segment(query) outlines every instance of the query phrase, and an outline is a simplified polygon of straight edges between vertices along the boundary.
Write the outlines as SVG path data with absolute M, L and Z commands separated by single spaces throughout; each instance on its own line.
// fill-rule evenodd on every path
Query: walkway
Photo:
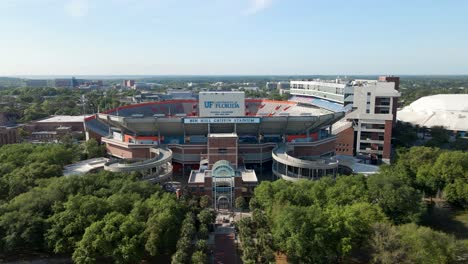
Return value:
M 222 221 L 217 221 L 220 225 L 216 227 L 214 238 L 215 242 L 214 252 L 214 259 L 211 263 L 218 264 L 238 264 L 242 263 L 236 251 L 235 240 L 235 231 L 234 227 L 230 227 L 230 223 L 219 223 Z M 229 219 L 230 218 L 228 214 L 224 214 L 220 213 L 222 214 L 218 214 L 217 219 L 220 220 L 223 218 Z

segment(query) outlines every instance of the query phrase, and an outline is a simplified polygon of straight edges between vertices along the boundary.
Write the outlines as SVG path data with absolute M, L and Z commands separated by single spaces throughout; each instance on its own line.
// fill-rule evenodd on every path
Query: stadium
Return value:
M 440 94 L 420 98 L 414 102 L 400 110 L 397 117 L 400 121 L 428 128 L 441 126 L 448 130 L 458 133 L 462 136 L 465 136 L 468 131 L 468 123 L 467 119 L 468 107 L 467 100 L 468 102 L 468 95 L 464 94 Z
M 296 180 L 301 178 L 314 179 L 327 175 L 335 175 L 339 168 L 338 163 L 334 158 L 336 137 L 331 132 L 331 125 L 343 117 L 344 112 L 336 112 L 293 101 L 275 101 L 263 99 L 246 99 L 243 92 L 200 92 L 198 100 L 171 100 L 129 105 L 120 107 L 88 117 L 84 120 L 88 138 L 96 138 L 106 144 L 107 153 L 114 158 L 103 167 L 107 170 L 117 172 L 140 172 L 144 178 L 154 182 L 168 181 L 173 173 L 186 176 L 191 192 L 224 198 L 222 206 L 229 206 L 236 195 L 249 197 L 257 180 L 255 169 L 271 168 L 274 176 L 290 180 Z M 231 188 L 230 195 L 217 195 L 212 187 L 217 176 L 214 172 L 207 174 L 221 161 L 233 169 L 227 174 L 234 178 L 227 186 L 223 185 L 219 188 Z

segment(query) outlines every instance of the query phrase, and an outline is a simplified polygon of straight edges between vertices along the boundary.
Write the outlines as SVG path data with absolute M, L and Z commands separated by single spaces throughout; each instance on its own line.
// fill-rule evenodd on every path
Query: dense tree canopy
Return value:
M 452 204 L 462 207 L 468 207 L 468 201 L 465 189 L 468 189 L 468 152 L 441 150 L 437 148 L 421 147 L 414 147 L 399 152 L 397 162 L 387 170 L 391 173 L 398 172 L 399 177 L 405 181 L 414 188 L 424 192 L 427 196 L 434 197 L 439 191 L 443 191 L 445 198 Z
M 344 176 L 336 179 L 326 178 L 316 181 L 300 181 L 296 183 L 292 183 L 281 180 L 273 182 L 263 182 L 255 191 L 255 200 L 259 208 L 267 212 L 265 221 L 270 227 L 275 247 L 286 254 L 293 263 L 322 263 L 335 262 L 351 253 L 353 249 L 362 245 L 370 233 L 372 224 L 379 221 L 386 221 L 386 217 L 382 210 L 379 206 L 370 203 L 368 198 L 365 178 L 361 176 L 351 177 Z M 247 246 L 251 243 L 247 241 Z
M 243 251 L 243 258 L 246 263 L 265 263 L 260 260 L 269 253 L 263 254 L 259 242 L 259 234 L 272 234 L 271 250 L 283 251 L 291 263 L 330 263 L 345 262 L 357 250 L 361 251 L 361 255 L 366 252 L 363 248 L 371 248 L 374 253 L 373 262 L 381 263 L 423 263 L 430 258 L 430 251 L 436 251 L 435 260 L 426 263 L 460 263 L 463 250 L 467 250 L 466 245 L 443 233 L 416 226 L 426 208 L 422 199 L 424 192 L 433 192 L 439 188 L 443 188 L 448 201 L 466 205 L 468 191 L 466 185 L 467 158 L 466 153 L 445 151 L 424 147 L 419 147 L 400 153 L 398 162 L 394 165 L 382 167 L 380 173 L 366 177 L 358 175 L 333 178 L 326 177 L 316 181 L 300 181 L 293 183 L 280 180 L 273 182 L 262 182 L 255 190 L 255 195 L 249 203 L 254 216 L 249 220 L 244 220 L 239 224 Z M 432 239 L 440 239 L 441 243 L 429 244 Z M 386 228 L 379 231 L 377 223 Z M 413 225 L 394 226 L 413 222 Z M 258 215 L 264 216 L 263 221 Z M 388 242 L 384 236 L 388 236 Z
M 392 226 L 388 224 L 377 223 L 373 227 L 373 233 L 370 239 L 370 245 L 373 252 L 372 263 L 389 264 L 393 263 L 424 264 L 449 264 L 466 263 L 468 260 L 468 243 L 465 241 L 457 241 L 454 237 L 441 232 L 435 231 L 426 227 L 421 227 L 414 224 L 408 224 L 400 226 Z
M 0 256 L 4 254 L 36 252 L 71 254 L 76 263 L 94 263 L 104 260 L 119 263 L 134 263 L 146 256 L 172 255 L 179 237 L 181 223 L 188 208 L 184 201 L 177 201 L 175 195 L 162 191 L 160 187 L 138 179 L 136 175 L 103 172 L 81 176 L 61 177 L 63 165 L 68 164 L 81 157 L 79 146 L 68 148 L 60 144 L 36 145 L 19 144 L 3 146 L 0 150 L 1 187 L 0 214 Z

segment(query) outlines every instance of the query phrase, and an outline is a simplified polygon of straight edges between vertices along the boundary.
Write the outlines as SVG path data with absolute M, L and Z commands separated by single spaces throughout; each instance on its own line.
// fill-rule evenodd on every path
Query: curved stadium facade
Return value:
M 207 99 L 200 95 L 200 100 L 172 100 L 124 106 L 88 117 L 85 121 L 86 128 L 90 137 L 94 137 L 105 142 L 108 154 L 116 159 L 105 166 L 107 170 L 124 172 L 139 171 L 147 178 L 157 182 L 165 180 L 172 170 L 185 175 L 194 169 L 199 169 L 200 161 L 211 157 L 214 161 L 208 164 L 209 169 L 216 160 L 224 159 L 229 160 L 233 158 L 228 155 L 235 155 L 236 163 L 240 167 L 252 167 L 273 166 L 274 174 L 285 179 L 304 178 L 316 178 L 323 175 L 336 173 L 337 163 L 329 158 L 334 155 L 335 137 L 331 133 L 331 125 L 345 115 L 341 112 L 335 112 L 295 102 L 260 99 L 244 99 L 243 93 L 223 92 L 206 93 Z M 222 134 L 233 133 L 237 138 L 235 145 L 219 148 L 211 148 L 209 142 L 210 135 Z M 227 153 L 230 148 L 236 149 L 234 154 Z
M 198 99 L 172 100 L 129 105 L 96 114 L 85 119 L 87 135 L 105 142 L 108 154 L 114 158 L 103 167 L 107 170 L 118 172 L 139 172 L 144 179 L 154 182 L 162 182 L 171 179 L 172 174 L 182 175 L 187 182 L 188 190 L 195 195 L 207 195 L 211 197 L 215 208 L 229 208 L 237 196 L 250 197 L 258 181 L 256 171 L 263 174 L 263 168 L 271 168 L 271 175 L 291 181 L 302 179 L 317 179 L 326 175 L 356 172 L 373 173 L 376 168 L 363 165 L 390 162 L 392 128 L 395 122 L 399 93 L 399 77 L 383 76 L 376 80 L 313 80 L 291 81 L 290 101 L 277 101 L 262 99 L 246 99 L 243 92 L 200 92 Z M 232 167 L 233 173 L 225 180 L 212 166 L 219 161 Z

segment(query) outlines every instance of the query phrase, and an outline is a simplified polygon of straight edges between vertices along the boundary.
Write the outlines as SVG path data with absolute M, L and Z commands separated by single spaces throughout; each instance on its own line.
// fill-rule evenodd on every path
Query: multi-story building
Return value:
M 125 87 L 130 88 L 134 86 L 135 84 L 135 80 L 123 80 L 122 85 L 122 87 Z
M 277 82 L 267 82 L 266 85 L 266 89 L 271 90 L 278 90 L 278 91 L 282 90 L 286 90 L 290 88 L 290 83 L 286 81 L 281 81 Z
M 32 79 L 27 79 L 29 80 L 25 80 L 25 86 L 28 87 L 36 88 L 47 87 L 49 86 L 48 81 L 49 80 Z
M 72 78 L 67 78 L 65 79 L 55 79 L 54 82 L 54 87 L 57 88 L 72 88 L 74 87 L 74 83 Z
M 244 197 L 248 199 L 252 196 L 253 190 L 256 186 L 258 181 L 254 170 L 246 170 L 243 166 L 239 166 L 238 143 L 238 137 L 236 133 L 219 133 L 208 135 L 207 146 L 207 157 L 200 162 L 200 168 L 197 170 L 192 170 L 188 182 L 188 190 L 194 195 L 205 195 L 210 196 L 214 209 L 229 209 L 234 206 L 234 202 L 237 197 Z
M 34 121 L 24 126 L 25 130 L 30 133 L 29 141 L 37 142 L 35 141 L 43 142 L 56 142 L 64 136 L 69 135 L 79 138 L 83 136 L 85 129 L 84 124 L 84 120 L 86 116 L 75 116 L 59 115 L 57 116 L 53 116 L 40 120 Z
M 0 146 L 8 144 L 14 144 L 19 142 L 18 127 L 18 126 L 11 127 L 5 126 L 0 126 Z
M 322 80 L 317 80 L 291 81 L 291 88 L 290 92 L 293 96 L 291 100 L 313 105 L 334 111 L 338 111 L 346 112 L 346 116 L 334 125 L 333 132 L 337 135 L 336 148 L 336 154 L 350 155 L 353 154 L 371 163 L 377 163 L 382 162 L 389 163 L 391 156 L 391 140 L 392 128 L 395 121 L 399 94 L 399 77 L 392 77 L 384 76 L 376 80 L 350 80 L 344 81 L 339 79 L 330 81 Z

